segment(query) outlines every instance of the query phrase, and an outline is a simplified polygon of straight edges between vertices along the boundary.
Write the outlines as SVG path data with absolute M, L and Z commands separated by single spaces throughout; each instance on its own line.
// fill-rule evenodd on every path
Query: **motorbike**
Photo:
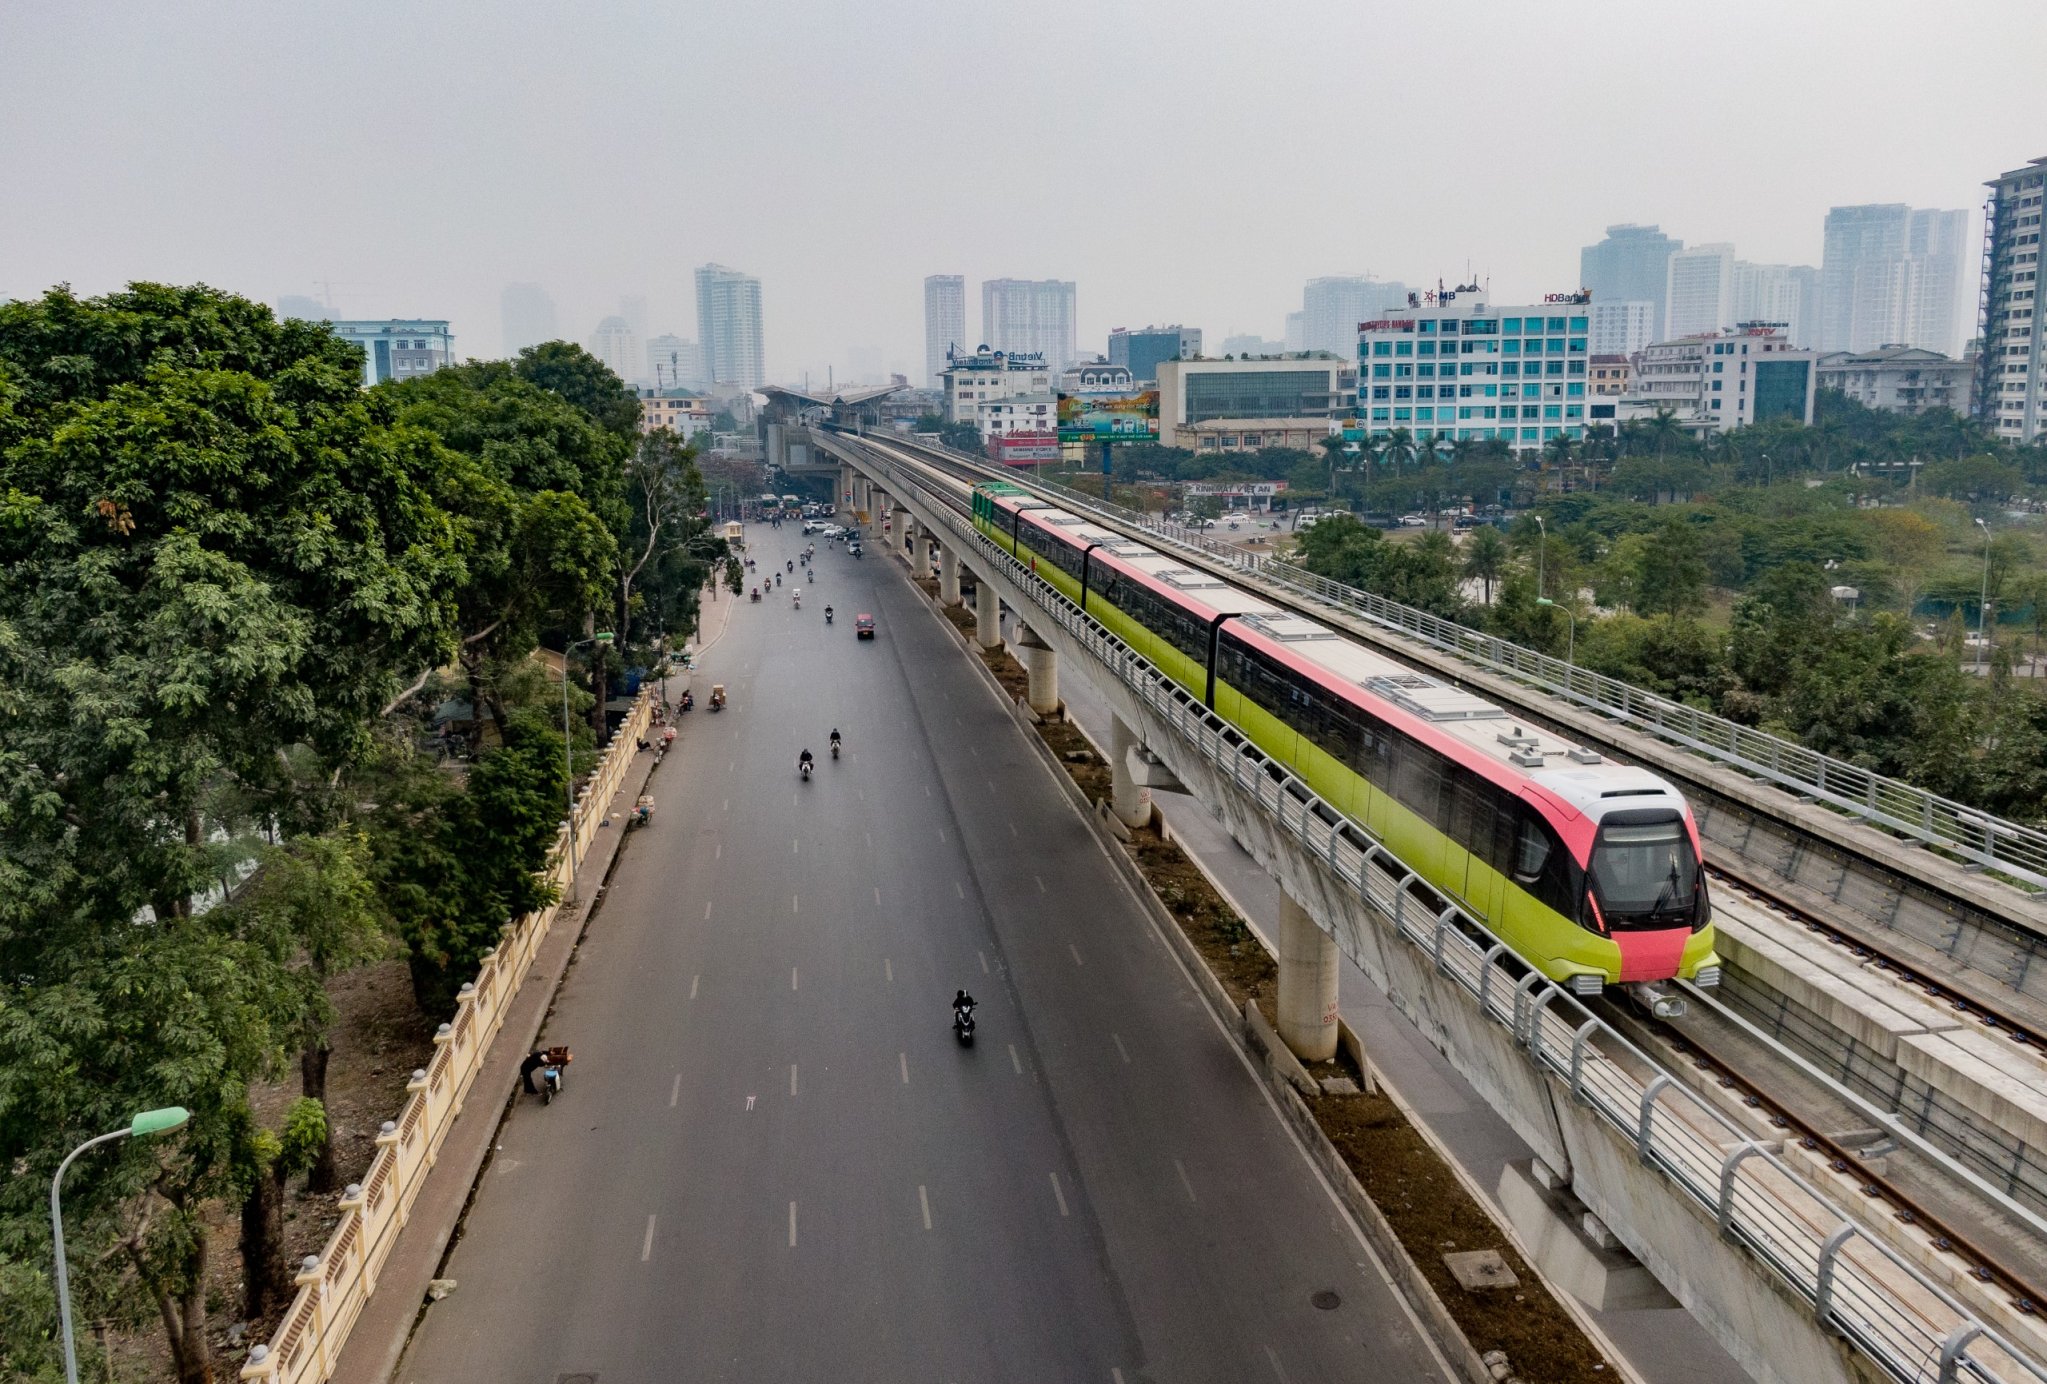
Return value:
M 794 560 L 789 560 L 786 565 L 789 572 L 793 573 L 795 569 L 795 564 Z
M 835 760 L 839 759 L 840 747 L 840 742 L 834 738 L 830 745 L 831 756 Z
M 758 603 L 761 598 L 760 588 L 756 587 L 751 590 L 751 602 Z
M 535 1072 L 536 1082 L 543 1105 L 551 1104 L 552 1099 L 563 1091 L 566 1065 L 572 1060 L 572 1055 L 567 1047 L 551 1047 L 544 1052 L 546 1060 Z
M 726 702 L 726 694 L 723 684 L 714 684 L 711 693 L 709 707 L 711 711 L 715 712 L 723 708 Z
M 802 780 L 807 782 L 811 775 L 813 762 L 809 759 L 804 759 L 799 762 L 799 767 Z
M 828 607 L 825 613 L 825 623 L 830 626 L 833 622 L 833 611 Z
M 638 799 L 631 815 L 628 820 L 628 828 L 650 826 L 655 805 L 652 795 L 641 795 Z
M 792 597 L 792 606 L 796 609 L 800 609 L 801 600 L 800 599 L 800 592 Z
M 780 587 L 782 584 L 782 573 L 776 573 L 774 578 L 776 587 Z
M 975 1022 L 970 1007 L 961 1006 L 954 1009 L 953 1030 L 956 1038 L 961 1046 L 971 1046 L 974 1040 Z
M 685 692 L 678 703 L 679 714 L 686 714 L 692 709 L 694 704 L 692 694 Z

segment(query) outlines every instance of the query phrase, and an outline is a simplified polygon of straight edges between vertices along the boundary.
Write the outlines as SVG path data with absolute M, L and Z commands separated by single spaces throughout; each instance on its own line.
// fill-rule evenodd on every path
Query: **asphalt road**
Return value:
M 787 590 L 740 609 L 694 679 L 699 705 L 654 781 L 658 817 L 629 841 L 543 1035 L 575 1049 L 564 1096 L 549 1108 L 524 1100 L 507 1121 L 447 1270 L 458 1288 L 428 1310 L 397 1377 L 422 1384 L 596 1381 L 1411 1381 L 1449 1378 L 1337 1205 L 1054 780 L 878 541 L 861 563 L 824 544 L 799 612 Z M 947 1005 L 960 985 L 981 1001 L 977 1046 L 955 1045 Z M 750 531 L 763 569 L 802 546 L 794 526 Z M 856 643 L 851 615 L 874 612 L 879 638 Z M 805 743 L 822 759 L 808 785 L 794 771 Z M 727 684 L 729 710 L 703 711 L 711 682 Z M 826 738 L 836 723 L 848 748 L 831 763 Z

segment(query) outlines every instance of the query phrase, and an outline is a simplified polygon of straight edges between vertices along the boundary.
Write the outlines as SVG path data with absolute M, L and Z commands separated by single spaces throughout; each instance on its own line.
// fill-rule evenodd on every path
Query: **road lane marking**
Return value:
M 1014 1070 L 1017 1075 L 1022 1075 L 1022 1070 L 1019 1057 L 1016 1049 L 1013 1044 L 1008 1044 L 1008 1051 Z
M 1041 894 L 1049 892 L 1041 876 L 1035 875 L 1033 877 Z
M 881 900 L 879 888 L 877 886 L 873 888 L 874 901 L 877 907 L 881 907 Z
M 884 958 L 885 974 L 887 982 L 892 984 L 893 980 L 892 963 L 890 959 Z
M 796 895 L 792 895 L 792 914 L 800 913 L 800 896 Z
M 932 797 L 932 792 L 930 786 L 926 784 L 925 789 L 927 797 Z
M 978 757 L 978 750 L 976 747 L 970 746 L 970 754 L 974 757 Z
M 871 833 L 863 832 L 863 834 L 867 847 L 871 849 L 873 845 L 871 835 Z
M 990 973 L 989 964 L 985 955 L 985 951 L 976 950 L 979 958 L 981 967 L 985 974 Z
M 1073 958 L 1077 966 L 1083 965 L 1081 957 L 1077 949 L 1073 944 L 1069 944 L 1069 951 Z
M 988 790 L 992 794 L 995 790 L 995 786 L 993 783 L 992 779 L 983 778 Z
M 716 844 L 714 851 L 714 859 L 722 859 L 722 841 Z
M 859 800 L 864 802 L 864 789 L 855 789 Z
M 1014 821 L 1011 820 L 1007 823 L 1013 837 L 1021 837 Z
M 711 916 L 713 906 L 712 901 L 707 900 L 705 905 L 704 914 L 704 919 L 708 921 Z
M 1263 1347 L 1277 1378 L 1284 1384 L 1289 1384 L 1289 1377 L 1283 1367 L 1276 1352 L 1269 1344 Z
M 932 1220 L 927 1193 L 925 1185 L 920 1184 L 918 1190 L 924 1230 L 932 1231 Z
M 792 966 L 791 979 L 791 987 L 793 992 L 799 988 L 798 975 L 798 969 Z
M 792 838 L 792 854 L 800 854 L 800 841 Z
M 907 1068 L 907 1057 L 905 1052 L 899 1052 L 899 1064 L 901 1080 L 901 1084 L 907 1084 L 909 1080 L 909 1076 Z
M 657 1217 L 651 1213 L 648 1218 L 643 1243 L 641 1262 L 648 1262 L 651 1256 L 651 1252 Z
M 729 798 L 721 801 L 721 811 L 729 811 Z
M 1124 1378 L 1119 1368 L 1112 1368 L 1112 1384 L 1124 1384 Z
M 964 899 L 965 896 L 963 886 L 960 882 L 956 881 L 955 884 L 956 892 L 959 898 Z
M 1112 1039 L 1125 1064 L 1131 1064 L 1131 1058 L 1119 1034 L 1112 1032 Z
M 752 1111 L 754 1107 L 755 1095 L 749 1094 L 746 1098 L 746 1103 L 745 1110 Z
M 728 772 L 732 772 L 736 770 L 736 761 L 728 761 Z
M 797 1243 L 797 1203 L 792 1200 L 789 1204 L 789 1246 L 793 1248 Z
M 1191 1203 L 1198 1204 L 1198 1199 L 1184 1166 L 1179 1159 L 1173 1159 L 1174 1166 Z
M 697 996 L 700 974 L 698 975 L 693 975 L 690 991 L 690 998 L 693 1000 Z
M 792 1063 L 790 1069 L 790 1090 L 792 1098 L 796 1097 L 798 1093 L 798 1071 L 797 1064 Z
M 941 826 L 938 830 L 938 837 L 943 844 L 947 839 L 945 829 Z
M 670 1108 L 674 1108 L 678 1105 L 682 1078 L 681 1074 L 677 1073 L 674 1079 L 671 1092 Z
M 1069 1209 L 1056 1171 L 1049 1174 L 1051 1184 L 1061 1217 L 1069 1216 Z

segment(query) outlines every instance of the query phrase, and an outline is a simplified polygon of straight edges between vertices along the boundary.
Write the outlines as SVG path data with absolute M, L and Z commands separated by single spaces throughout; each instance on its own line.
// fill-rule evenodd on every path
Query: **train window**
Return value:
M 1550 843 L 1538 819 L 1531 813 L 1521 819 L 1512 873 L 1525 884 L 1533 883 L 1541 874 L 1550 854 Z

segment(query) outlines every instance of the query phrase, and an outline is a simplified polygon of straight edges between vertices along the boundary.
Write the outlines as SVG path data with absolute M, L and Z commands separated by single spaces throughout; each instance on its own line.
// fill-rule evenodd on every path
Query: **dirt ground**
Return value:
M 1323 1097 L 1308 1101 L 1317 1121 L 1478 1352 L 1504 1351 L 1515 1373 L 1530 1384 L 1615 1377 L 1612 1367 L 1506 1240 L 1489 1212 L 1480 1205 L 1390 1099 L 1379 1094 Z M 1254 998 L 1269 1021 L 1276 1021 L 1276 961 L 1183 851 L 1152 829 L 1134 829 L 1125 848 L 1235 1003 Z M 1037 730 L 1091 802 L 1110 792 L 1110 771 L 1074 725 L 1057 719 L 1039 724 Z M 1520 1282 L 1515 1288 L 1470 1292 L 1459 1287 L 1441 1258 L 1446 1252 L 1496 1250 Z M 982 655 L 1008 692 L 1021 696 L 1026 682 L 1023 668 L 1001 650 Z M 1308 1065 L 1313 1077 L 1348 1076 L 1362 1088 L 1368 1085 L 1341 1054 L 1336 1061 Z

